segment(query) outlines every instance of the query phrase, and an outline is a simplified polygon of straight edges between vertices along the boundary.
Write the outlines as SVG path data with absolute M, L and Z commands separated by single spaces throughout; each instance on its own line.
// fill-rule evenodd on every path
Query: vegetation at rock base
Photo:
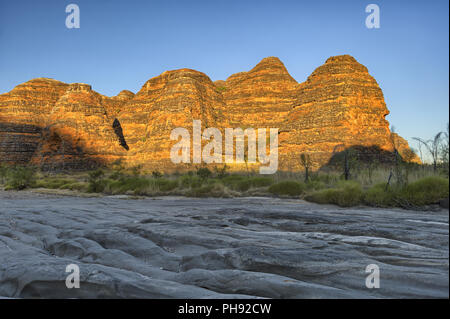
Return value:
M 312 172 L 327 164 L 334 151 L 348 158 L 340 170 L 345 170 L 347 179 L 355 179 L 352 175 L 356 171 L 351 150 L 335 150 L 337 142 L 344 148 L 350 145 L 375 146 L 391 152 L 391 138 L 395 140 L 400 154 L 404 155 L 410 148 L 406 140 L 397 135 L 393 135 L 385 118 L 388 113 L 382 90 L 367 68 L 349 54 L 329 57 L 308 76 L 306 81 L 299 83 L 291 76 L 282 61 L 276 57 L 265 57 L 251 69 L 230 75 L 226 81 L 212 81 L 206 74 L 192 69 L 171 70 L 151 77 L 136 94 L 125 90 L 113 97 L 108 97 L 92 89 L 90 84 L 68 83 L 46 78 L 37 78 L 18 85 L 15 89 L 0 95 L 1 114 L 0 131 L 1 141 L 0 160 L 18 164 L 36 165 L 48 171 L 91 170 L 117 161 L 116 166 L 134 167 L 134 175 L 139 176 L 154 171 L 156 175 L 175 171 L 182 166 L 168 160 L 173 142 L 170 138 L 170 132 L 177 127 L 190 128 L 195 118 L 202 121 L 201 128 L 218 128 L 222 135 L 225 128 L 279 128 L 280 137 L 279 142 L 278 166 L 280 170 L 306 172 L 302 180 L 308 183 Z M 244 151 L 244 160 L 239 169 L 245 170 L 250 177 L 254 174 L 247 147 Z M 432 145 L 424 139 L 423 150 Z M 165 88 L 161 90 L 148 89 L 155 85 Z M 413 153 L 412 161 L 419 162 L 418 157 Z M 247 188 L 248 183 L 242 182 L 241 189 Z M 179 107 L 188 103 L 189 107 Z
M 174 195 L 196 197 L 276 196 L 302 199 L 321 204 L 330 204 L 346 207 L 362 205 L 377 207 L 397 207 L 409 209 L 425 208 L 449 196 L 449 180 L 445 170 L 442 166 L 435 174 L 433 165 L 417 165 L 408 169 L 408 183 L 399 184 L 394 179 L 388 186 L 386 181 L 390 173 L 390 168 L 371 168 L 370 177 L 367 167 L 353 172 L 353 180 L 346 180 L 340 171 L 309 172 L 309 182 L 305 182 L 304 173 L 280 172 L 271 176 L 247 175 L 247 172 L 235 173 L 227 173 L 225 177 L 217 171 L 199 175 L 194 171 L 184 174 L 146 174 L 136 175 L 135 169 L 126 170 L 98 169 L 93 171 L 58 174 L 43 172 L 30 167 L 11 167 L 3 165 L 0 168 L 0 183 L 5 190 L 42 189 L 65 190 L 77 193 L 102 193 L 108 195 L 116 195 L 121 194 L 141 196 L 155 196 Z
M 281 195 L 296 196 L 301 195 L 306 187 L 304 183 L 297 182 L 295 181 L 283 181 L 269 187 L 268 191 L 273 194 L 277 195 Z
M 429 151 L 432 160 L 430 164 L 407 163 L 398 155 L 391 164 L 382 164 L 377 161 L 360 161 L 353 150 L 336 157 L 337 165 L 327 167 L 314 171 L 310 170 L 310 158 L 305 154 L 299 160 L 304 168 L 304 172 L 280 171 L 272 175 L 260 175 L 255 171 L 229 172 L 227 165 L 211 169 L 203 167 L 182 174 L 178 172 L 172 174 L 156 171 L 147 172 L 139 166 L 127 167 L 118 162 L 108 168 L 85 171 L 78 171 L 59 173 L 41 171 L 33 167 L 10 166 L 0 163 L 0 184 L 5 190 L 48 189 L 66 191 L 70 194 L 87 193 L 100 193 L 108 195 L 116 195 L 121 194 L 143 196 L 155 196 L 174 195 L 199 197 L 273 196 L 302 199 L 321 204 L 330 204 L 346 207 L 362 205 L 377 207 L 397 207 L 409 209 L 423 209 L 436 204 L 449 196 L 448 131 L 437 135 L 433 140 L 420 142 L 422 146 L 428 142 L 430 147 L 423 149 Z
M 104 171 L 100 169 L 97 169 L 97 170 L 89 172 L 89 179 L 88 192 L 101 192 L 105 189 L 107 181 L 102 178 L 104 175 Z
M 331 188 L 318 191 L 306 196 L 305 199 L 309 201 L 318 203 L 323 204 L 334 204 L 343 207 L 349 207 L 358 205 L 362 203 L 363 196 L 363 192 L 360 184 L 354 181 L 340 181 L 336 186 L 336 188 Z
M 449 196 L 449 180 L 444 178 L 443 177 L 430 177 L 424 178 L 408 185 L 400 190 L 399 199 L 416 206 L 420 206 L 429 204 L 434 203 L 441 199 L 445 198 Z
M 21 190 L 30 187 L 34 185 L 36 181 L 35 173 L 35 169 L 32 167 L 25 167 L 17 166 L 9 168 L 2 165 L 0 169 L 0 176 L 1 180 L 5 185 L 5 190 Z
M 196 173 L 202 180 L 206 180 L 207 178 L 211 177 L 212 173 L 208 168 L 199 168 Z

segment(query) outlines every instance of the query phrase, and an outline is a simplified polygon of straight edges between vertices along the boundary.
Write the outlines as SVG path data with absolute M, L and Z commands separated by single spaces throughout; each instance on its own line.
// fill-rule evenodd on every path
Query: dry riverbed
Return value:
M 449 298 L 449 210 L 426 212 L 362 207 L 348 209 L 308 203 L 304 201 L 270 198 L 205 199 L 174 197 L 131 199 L 125 196 L 77 197 L 66 194 L 45 194 L 34 192 L 0 192 L 0 297 L 80 298 L 93 297 L 143 298 L 250 298 L 258 297 L 279 298 L 435 298 Z M 78 290 L 65 288 L 66 268 L 70 264 L 78 264 L 81 274 L 81 286 Z M 366 266 L 370 264 L 377 264 L 380 270 L 380 289 L 366 289 Z

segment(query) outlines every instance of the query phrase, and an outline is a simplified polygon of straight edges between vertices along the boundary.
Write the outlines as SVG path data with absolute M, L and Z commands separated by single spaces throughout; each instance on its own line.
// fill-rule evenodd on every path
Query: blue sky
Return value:
M 382 88 L 390 114 L 388 119 L 397 132 L 409 140 L 414 136 L 429 138 L 438 131 L 445 129 L 449 114 L 449 20 L 448 1 L 368 1 L 232 0 L 222 1 L 124 0 L 14 1 L 0 0 L 0 94 L 9 91 L 16 85 L 36 77 L 50 77 L 66 82 L 82 82 L 91 84 L 94 90 L 109 96 L 115 95 L 123 89 L 137 92 L 146 80 L 167 70 L 188 67 L 204 72 L 214 80 L 225 79 L 233 73 L 249 70 L 264 57 L 277 56 L 284 62 L 290 73 L 299 82 L 304 81 L 310 73 L 330 56 L 341 54 L 350 54 L 367 67 Z M 381 29 L 366 29 L 365 24 L 366 15 L 365 7 L 372 2 L 380 6 Z M 67 29 L 65 7 L 71 3 L 78 4 L 81 12 L 81 29 Z

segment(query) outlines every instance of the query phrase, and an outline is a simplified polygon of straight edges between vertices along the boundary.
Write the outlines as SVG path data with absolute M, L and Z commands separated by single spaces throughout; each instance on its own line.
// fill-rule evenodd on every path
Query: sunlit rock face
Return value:
M 68 84 L 51 79 L 42 78 L 34 79 L 19 85 L 9 92 L 0 95 L 0 160 L 13 164 L 25 164 L 30 163 L 50 169 L 63 168 L 80 169 L 109 164 L 119 159 L 127 166 L 141 165 L 148 170 L 179 171 L 194 169 L 195 164 L 173 164 L 170 158 L 170 151 L 176 140 L 170 140 L 170 132 L 177 127 L 186 128 L 192 136 L 192 125 L 194 120 L 201 120 L 202 128 L 215 127 L 223 133 L 225 128 L 279 128 L 279 170 L 302 170 L 299 158 L 302 153 L 310 154 L 315 169 L 325 165 L 337 151 L 356 146 L 360 149 L 379 149 L 385 153 L 393 151 L 393 145 L 410 160 L 418 162 L 417 156 L 411 155 L 408 143 L 395 133 L 391 134 L 386 117 L 389 113 L 381 89 L 365 67 L 348 54 L 329 58 L 309 76 L 305 82 L 299 84 L 289 74 L 283 63 L 276 57 L 265 58 L 249 71 L 231 75 L 226 81 L 220 80 L 214 82 L 204 73 L 189 69 L 167 71 L 147 81 L 137 94 L 124 90 L 112 98 L 96 93 L 89 84 L 79 83 Z M 233 169 L 244 169 L 244 165 L 235 165 Z M 251 169 L 256 169 L 258 165 L 251 165 Z
M 155 169 L 163 170 L 168 169 L 176 169 L 180 167 L 170 161 L 170 149 L 175 142 L 169 138 L 172 130 L 179 127 L 188 129 L 192 137 L 193 120 L 201 120 L 203 128 L 210 127 L 222 128 L 227 122 L 224 114 L 226 109 L 222 95 L 208 76 L 198 71 L 186 69 L 165 72 L 158 76 L 147 81 L 133 99 L 128 102 L 118 116 L 123 128 L 125 138 L 130 148 L 127 159 L 127 164 L 150 166 Z
M 275 57 L 269 57 L 264 59 L 248 72 L 244 72 L 233 74 L 224 82 L 219 84 L 227 105 L 227 113 L 233 127 L 279 127 L 286 117 L 292 106 L 298 91 L 298 84 L 290 75 L 281 61 Z
M 108 98 L 92 90 L 90 85 L 81 83 L 67 84 L 52 79 L 38 78 L 24 83 L 14 88 L 11 92 L 0 95 L 0 157 L 2 161 L 14 164 L 25 164 L 30 163 L 48 168 L 87 168 L 109 162 L 125 154 L 112 127 L 114 113 L 108 114 L 106 109 L 118 109 L 126 102 L 124 98 Z
M 67 90 L 68 85 L 62 82 L 50 79 L 42 78 L 37 78 L 21 84 L 17 86 L 8 93 L 0 94 L 0 161 L 12 164 L 25 164 L 29 163 L 35 152 L 41 140 L 41 130 L 47 120 L 52 108 L 59 98 Z
M 108 97 L 102 96 L 102 104 L 105 108 L 107 112 L 108 117 L 111 118 L 116 118 L 119 113 L 122 109 L 126 103 L 134 97 L 134 93 L 130 91 L 126 90 L 122 90 L 118 95 L 110 98 Z
M 300 84 L 296 99 L 280 130 L 280 159 L 284 168 L 295 170 L 300 169 L 299 157 L 301 153 L 310 154 L 314 166 L 319 167 L 328 161 L 333 153 L 355 145 L 367 147 L 378 146 L 381 150 L 394 151 L 388 122 L 385 118 L 389 113 L 385 103 L 382 91 L 376 81 L 368 72 L 367 68 L 348 55 L 343 55 L 329 58 L 309 76 L 305 82 Z M 406 142 L 401 137 L 397 137 L 401 142 L 401 151 L 405 149 Z
M 107 98 L 92 90 L 91 85 L 80 83 L 70 84 L 66 91 L 56 102 L 49 115 L 43 131 L 42 143 L 32 160 L 37 164 L 44 165 L 53 165 L 58 162 L 58 166 L 74 168 L 83 168 L 83 166 L 92 166 L 106 164 L 122 157 L 126 154 L 126 150 L 120 145 L 119 138 L 115 133 L 113 126 L 114 118 L 107 113 L 105 105 L 112 104 Z

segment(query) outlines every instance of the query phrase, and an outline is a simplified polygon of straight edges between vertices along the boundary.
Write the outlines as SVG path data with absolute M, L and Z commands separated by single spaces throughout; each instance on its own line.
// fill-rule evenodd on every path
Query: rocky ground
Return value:
M 80 298 L 101 297 L 136 298 L 252 298 L 257 297 L 280 298 L 432 298 L 449 296 L 449 211 L 426 212 L 365 208 L 345 209 L 308 203 L 300 200 L 287 200 L 268 198 L 211 199 L 165 198 L 130 199 L 122 197 L 86 198 L 38 194 L 27 192 L 0 192 L 0 297 Z M 67 264 L 78 264 L 81 274 L 81 286 L 78 290 L 65 288 Z M 378 264 L 380 271 L 380 289 L 369 289 L 365 287 L 366 276 L 365 269 L 368 264 Z

